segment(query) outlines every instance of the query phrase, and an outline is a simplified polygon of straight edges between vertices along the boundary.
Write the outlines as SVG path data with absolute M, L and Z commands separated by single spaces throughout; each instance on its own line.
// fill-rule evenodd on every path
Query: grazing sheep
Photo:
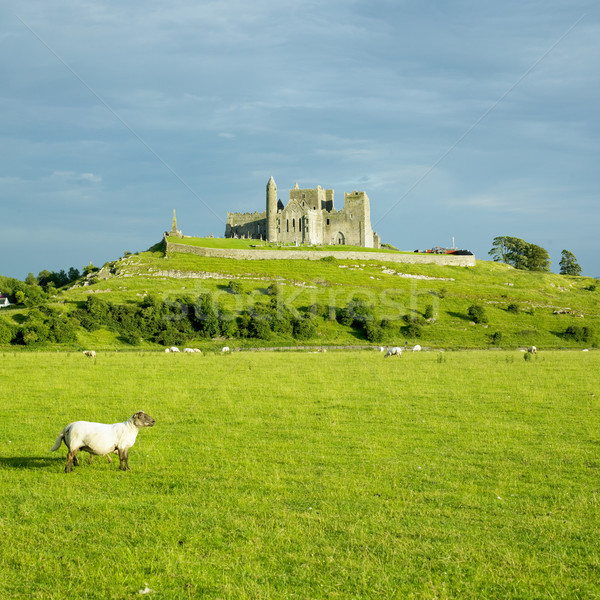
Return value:
M 164 352 L 166 353 L 170 353 L 170 349 L 168 348 L 166 348 Z
M 535 346 L 532 346 L 528 348 L 527 351 L 528 352 L 532 354 L 536 354 L 537 352 L 537 350 Z
M 414 352 L 420 352 L 422 349 L 422 347 L 418 344 L 414 346 L 412 350 Z
M 224 347 L 223 347 L 221 351 L 222 353 L 226 353 L 230 352 L 230 348 L 226 346 Z
M 202 354 L 202 351 L 199 349 L 198 348 L 194 348 L 193 351 L 193 352 Z
M 391 347 L 393 348 L 389 348 L 384 357 L 395 356 L 401 357 L 403 348 L 399 347 Z
M 96 359 L 96 355 L 95 351 L 91 350 L 85 350 L 84 352 L 83 350 L 83 355 L 90 358 Z
M 191 348 L 184 348 L 183 352 L 186 353 L 194 353 L 194 350 Z
M 107 455 L 117 450 L 119 455 L 121 470 L 129 470 L 128 459 L 129 448 L 133 446 L 140 428 L 154 426 L 155 420 L 142 411 L 138 411 L 125 422 L 110 424 L 105 424 L 83 421 L 79 421 L 68 424 L 59 435 L 50 451 L 57 451 L 63 440 L 68 449 L 67 460 L 65 468 L 66 473 L 71 472 L 74 463 L 76 467 L 79 463 L 76 453 L 81 450 L 98 455 Z
M 170 352 L 175 352 L 177 353 L 181 351 L 176 347 L 170 347 Z
M 384 352 L 385 350 L 385 348 L 383 347 L 379 347 L 378 350 L 380 352 Z

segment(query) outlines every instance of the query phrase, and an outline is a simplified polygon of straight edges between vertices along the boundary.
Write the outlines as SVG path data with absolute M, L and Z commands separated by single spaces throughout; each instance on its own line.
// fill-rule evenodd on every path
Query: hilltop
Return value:
M 229 337 L 232 346 L 414 344 L 437 348 L 513 348 L 534 345 L 543 348 L 590 347 L 596 344 L 600 321 L 600 290 L 595 279 L 516 270 L 502 263 L 478 260 L 475 267 L 443 266 L 432 264 L 390 264 L 378 260 L 376 251 L 368 261 L 338 260 L 327 255 L 319 260 L 270 260 L 266 250 L 262 260 L 240 260 L 199 256 L 177 252 L 165 254 L 162 243 L 149 250 L 120 258 L 57 292 L 46 306 L 39 308 L 14 307 L 0 311 L 0 342 L 7 343 L 6 331 L 21 332 L 18 340 L 28 346 L 46 346 L 53 337 L 43 329 L 70 327 L 74 333 L 59 343 L 66 347 L 125 348 L 156 348 L 172 343 L 215 348 Z M 468 309 L 474 305 L 483 309 L 483 317 Z M 34 333 L 26 344 L 25 329 Z

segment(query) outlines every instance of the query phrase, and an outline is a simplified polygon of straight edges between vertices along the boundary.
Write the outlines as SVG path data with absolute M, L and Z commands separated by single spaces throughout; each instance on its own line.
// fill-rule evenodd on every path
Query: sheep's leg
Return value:
M 78 451 L 70 451 L 70 449 L 67 455 L 67 462 L 65 468 L 65 472 L 68 473 L 72 472 L 72 468 L 74 463 L 74 460 L 76 460 L 76 452 Z
M 73 465 L 75 466 L 79 466 L 79 460 L 75 453 L 73 453 Z
M 109 454 L 106 454 L 106 455 L 108 462 L 108 463 L 112 463 L 112 460 Z
M 90 453 L 88 460 L 88 465 L 92 463 L 93 459 L 93 454 Z
M 119 449 L 120 466 L 120 470 L 130 470 L 128 463 L 128 449 L 122 449 L 124 450 Z

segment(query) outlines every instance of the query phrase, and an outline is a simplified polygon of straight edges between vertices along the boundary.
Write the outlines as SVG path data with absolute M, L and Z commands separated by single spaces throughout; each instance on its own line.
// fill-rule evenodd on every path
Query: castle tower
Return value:
M 266 206 L 267 226 L 266 239 L 269 241 L 277 241 L 277 187 L 273 177 L 271 175 L 266 188 Z

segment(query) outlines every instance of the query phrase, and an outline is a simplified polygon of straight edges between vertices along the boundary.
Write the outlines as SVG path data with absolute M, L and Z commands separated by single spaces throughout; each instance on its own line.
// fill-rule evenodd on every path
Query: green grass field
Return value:
M 526 362 L 520 352 L 432 352 L 387 359 L 375 351 L 318 353 L 244 353 L 199 355 L 101 352 L 95 362 L 77 353 L 0 353 L 0 533 L 0 598 L 134 598 L 147 589 L 149 598 L 273 599 L 444 598 L 600 598 L 600 455 L 600 352 L 542 352 Z M 65 475 L 65 446 L 52 455 L 48 450 L 65 424 L 78 419 L 106 422 L 123 421 L 140 408 L 156 418 L 156 427 L 142 431 L 130 453 L 130 473 L 100 456 Z

